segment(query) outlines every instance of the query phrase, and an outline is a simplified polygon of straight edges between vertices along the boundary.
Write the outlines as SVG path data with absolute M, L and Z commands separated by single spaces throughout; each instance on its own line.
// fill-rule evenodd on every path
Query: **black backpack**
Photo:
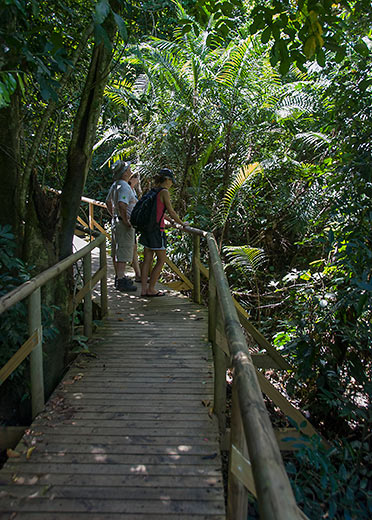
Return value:
M 130 218 L 131 225 L 135 228 L 135 230 L 141 233 L 151 231 L 156 228 L 159 224 L 156 217 L 157 207 L 156 201 L 157 199 L 157 195 L 163 188 L 153 188 L 140 198 L 140 200 L 137 202 L 132 211 Z

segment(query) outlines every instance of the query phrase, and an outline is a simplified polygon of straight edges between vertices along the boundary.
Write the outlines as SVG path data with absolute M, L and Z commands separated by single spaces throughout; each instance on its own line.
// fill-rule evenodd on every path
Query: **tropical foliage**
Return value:
M 371 260 L 372 104 L 372 43 L 370 2 L 336 2 L 325 0 L 239 2 L 234 0 L 199 2 L 83 2 L 51 5 L 18 1 L 1 2 L 1 30 L 12 55 L 0 49 L 0 114 L 18 140 L 13 149 L 17 162 L 4 152 L 10 134 L 3 134 L 1 151 L 9 185 L 21 185 L 17 218 L 3 222 L 14 226 L 19 256 L 40 262 L 40 269 L 48 261 L 24 253 L 25 221 L 35 236 L 49 236 L 46 250 L 54 252 L 58 237 L 41 226 L 45 210 L 54 231 L 59 230 L 58 207 L 36 189 L 28 192 L 31 176 L 10 175 L 14 163 L 33 169 L 37 184 L 63 189 L 66 201 L 72 192 L 75 202 L 84 194 L 102 201 L 110 184 L 109 167 L 118 157 L 135 161 L 144 190 L 159 167 L 172 167 L 178 179 L 173 196 L 177 210 L 197 227 L 213 230 L 219 243 L 231 287 L 255 323 L 291 361 L 296 371 L 281 377 L 281 384 L 294 403 L 303 409 L 332 446 L 328 451 L 316 443 L 299 451 L 287 464 L 298 501 L 310 518 L 367 518 L 371 515 L 370 470 L 372 302 Z M 83 136 L 85 119 L 77 116 L 80 106 L 85 106 L 83 91 L 99 44 L 111 49 L 95 121 L 87 126 L 93 131 L 85 150 L 83 174 L 72 177 L 74 130 L 80 120 Z M 174 231 L 170 255 L 187 263 L 190 259 L 188 239 Z M 26 220 L 27 207 L 35 203 L 36 218 Z M 8 200 L 3 196 L 3 216 L 12 213 Z M 40 29 L 37 35 L 31 30 L 36 21 Z M 10 120 L 8 109 L 17 116 Z M 70 222 L 76 218 L 74 206 Z

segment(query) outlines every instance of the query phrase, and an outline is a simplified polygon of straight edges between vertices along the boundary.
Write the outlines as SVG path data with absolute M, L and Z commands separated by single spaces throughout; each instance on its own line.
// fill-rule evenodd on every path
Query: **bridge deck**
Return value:
M 0 473 L 0 518 L 36 520 L 69 519 L 115 519 L 152 520 L 225 519 L 225 509 L 217 427 L 210 415 L 213 389 L 213 376 L 210 347 L 207 341 L 207 312 L 177 293 L 169 293 L 165 297 L 142 299 L 135 295 L 119 293 L 111 289 L 109 293 L 110 315 L 98 330 L 90 344 L 91 356 L 79 356 L 50 399 L 44 412 L 38 416 L 16 449 L 21 456 L 9 459 Z

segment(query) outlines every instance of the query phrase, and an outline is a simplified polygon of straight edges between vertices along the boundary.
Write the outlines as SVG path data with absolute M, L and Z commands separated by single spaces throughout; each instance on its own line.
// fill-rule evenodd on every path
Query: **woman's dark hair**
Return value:
M 175 182 L 175 177 L 173 171 L 167 168 L 162 168 L 155 177 L 155 184 L 157 185 L 162 183 L 167 179 L 173 180 L 172 181 L 174 184 Z
M 170 178 L 169 177 L 162 174 L 157 174 L 154 179 L 155 184 L 157 185 L 163 183 L 166 179 Z

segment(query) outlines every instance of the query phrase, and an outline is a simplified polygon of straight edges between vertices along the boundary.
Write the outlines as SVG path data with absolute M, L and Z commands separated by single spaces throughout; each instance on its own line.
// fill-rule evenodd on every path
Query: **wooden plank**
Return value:
M 103 446 L 109 450 L 111 446 L 115 447 L 124 446 L 142 446 L 146 446 L 150 448 L 155 447 L 169 447 L 170 450 L 173 445 L 176 445 L 178 450 L 182 451 L 184 448 L 190 450 L 195 447 L 204 447 L 210 451 L 213 451 L 213 447 L 217 446 L 216 441 L 217 437 L 210 436 L 208 437 L 202 437 L 186 432 L 182 435 L 174 438 L 171 432 L 166 432 L 161 436 L 151 436 L 151 444 L 149 444 L 149 437 L 146 435 L 134 436 L 136 435 L 112 435 L 106 432 L 102 435 L 97 433 L 87 436 L 79 431 L 74 431 L 70 433 L 64 431 L 62 432 L 58 429 L 49 429 L 45 428 L 43 432 L 40 431 L 35 427 L 32 431 L 30 444 L 42 446 L 45 441 L 49 444 L 53 443 L 66 444 L 66 450 L 72 444 L 98 443 L 102 447 Z M 21 449 L 22 451 L 24 446 L 22 442 Z
M 86 228 L 89 228 L 88 222 L 87 224 L 80 216 L 77 216 L 77 220 L 80 224 Z
M 257 496 L 251 464 L 248 458 L 244 457 L 240 451 L 235 447 L 237 446 L 232 445 L 231 452 L 231 470 L 233 473 L 256 498 Z
M 181 488 L 165 487 L 160 490 L 158 488 L 150 487 L 142 489 L 134 486 L 124 488 L 119 486 L 104 487 L 97 492 L 96 486 L 60 486 L 53 485 L 53 488 L 49 490 L 40 485 L 30 485 L 26 487 L 16 486 L 2 486 L 2 496 L 9 495 L 26 498 L 28 497 L 37 498 L 66 498 L 89 499 L 99 498 L 101 500 L 116 500 L 119 495 L 121 500 L 131 500 L 144 501 L 157 500 L 162 496 L 166 496 L 171 497 L 171 500 L 184 501 L 197 500 L 222 502 L 224 498 L 220 496 L 218 490 L 210 487 L 190 487 L 185 490 Z
M 161 420 L 150 420 L 148 421 L 140 419 L 118 420 L 120 419 L 110 420 L 109 419 L 103 420 L 86 420 L 77 418 L 73 417 L 73 418 L 64 420 L 63 425 L 71 424 L 76 429 L 84 428 L 88 427 L 92 429 L 99 428 L 105 428 L 109 429 L 122 428 L 123 431 L 139 429 L 143 428 L 144 432 L 147 429 L 156 429 L 161 430 L 163 423 Z M 203 420 L 198 419 L 182 421 L 174 417 L 173 421 L 168 421 L 167 428 L 171 434 L 174 430 L 184 432 L 196 431 L 199 429 L 203 428 L 206 433 L 214 430 L 214 426 L 208 417 Z M 59 423 L 58 422 L 50 421 L 51 426 Z
M 182 281 L 173 281 L 165 284 L 167 287 L 173 290 L 178 291 L 190 290 L 190 289 L 189 285 Z
M 310 447 L 310 441 L 308 438 L 301 434 L 301 432 L 293 428 L 282 428 L 275 430 L 275 433 L 279 447 L 281 451 L 295 451 L 302 447 L 306 446 Z
M 35 331 L 3 367 L 0 371 L 0 385 L 4 383 L 6 380 L 23 361 L 41 341 L 42 333 L 41 327 Z
M 224 510 L 223 502 L 219 501 L 203 501 L 197 500 L 181 501 L 169 499 L 162 499 L 160 495 L 158 500 L 146 501 L 113 499 L 111 500 L 103 500 L 99 498 L 93 499 L 74 500 L 67 498 L 56 498 L 52 500 L 47 500 L 43 498 L 32 497 L 32 499 L 27 501 L 18 500 L 13 502 L 11 508 L 3 509 L 9 501 L 0 498 L 0 510 L 13 513 L 18 511 L 29 512 L 41 512 L 39 511 L 72 513 L 75 514 L 80 512 L 113 513 L 124 513 L 128 514 L 143 513 L 151 514 L 155 511 L 158 513 L 182 512 L 192 514 L 221 514 Z
M 195 261 L 196 264 L 200 271 L 203 275 L 203 276 L 209 280 L 209 270 L 201 263 L 200 258 L 196 258 Z
M 26 465 L 25 465 L 16 472 L 2 471 L 0 475 L 2 485 L 11 483 L 15 486 L 40 484 L 44 486 L 53 483 L 53 485 L 85 486 L 96 486 L 100 488 L 115 486 L 120 486 L 124 487 L 133 486 L 138 486 L 144 489 L 151 487 L 161 488 L 170 484 L 170 477 L 166 475 L 155 475 L 131 474 L 121 475 L 119 474 L 107 475 L 108 474 L 98 475 L 93 472 L 85 474 L 65 473 L 61 470 L 57 473 L 36 473 Z M 222 481 L 221 475 L 201 475 L 172 475 L 171 479 L 171 483 L 174 488 L 181 487 L 187 488 L 196 486 L 203 487 L 208 486 L 212 488 L 215 486 L 220 489 Z
M 34 450 L 32 454 L 32 464 L 40 464 L 45 462 L 49 464 L 73 464 L 77 465 L 84 464 L 92 464 L 101 463 L 107 465 L 127 464 L 134 465 L 149 465 L 158 466 L 162 465 L 165 468 L 172 467 L 176 464 L 179 469 L 184 468 L 190 469 L 190 467 L 211 467 L 215 468 L 216 464 L 217 452 L 212 451 L 208 454 L 192 455 L 178 453 L 173 455 L 171 454 L 166 455 L 160 454 L 125 454 L 115 453 L 109 456 L 102 447 L 101 450 L 91 453 L 71 453 L 67 450 L 62 450 L 58 453 L 46 451 L 40 452 Z M 24 462 L 25 457 L 21 457 L 18 462 L 13 465 L 15 469 Z
M 93 227 L 97 228 L 98 230 L 108 238 L 110 239 L 111 238 L 108 232 L 93 218 L 92 221 Z
M 193 285 L 191 281 L 186 277 L 174 263 L 166 256 L 166 260 L 165 261 L 168 266 L 174 271 L 188 287 L 188 288 L 192 290 L 193 289 Z
M 96 513 L 91 511 L 87 513 L 79 512 L 73 512 L 73 520 L 138 520 L 194 520 L 196 517 L 186 513 L 186 514 L 175 513 L 159 514 L 151 513 L 151 516 L 147 513 L 117 513 L 113 512 L 107 513 Z M 62 512 L 55 513 L 47 512 L 17 512 L 16 520 L 72 520 L 71 512 L 66 513 Z M 225 514 L 208 514 L 198 514 L 197 516 L 197 520 L 225 520 Z
M 110 475 L 132 475 L 167 476 L 171 479 L 175 476 L 212 476 L 217 477 L 221 475 L 220 468 L 216 467 L 216 464 L 206 467 L 202 461 L 199 465 L 187 466 L 179 466 L 175 463 L 167 465 L 152 465 L 148 464 L 145 468 L 140 464 L 134 468 L 132 464 L 107 464 L 99 462 L 78 464 L 58 462 L 59 463 L 44 463 L 32 462 L 32 456 L 26 463 L 14 462 L 19 459 L 9 459 L 7 463 L 7 470 L 15 473 L 24 471 L 28 473 L 49 473 L 53 474 L 64 473 L 68 473 L 78 475 Z
M 266 395 L 280 408 L 282 412 L 293 420 L 297 425 L 300 430 L 307 435 L 311 436 L 315 435 L 319 435 L 315 429 L 299 410 L 294 407 L 265 377 L 261 372 L 256 369 L 256 372 L 258 379 L 262 392 Z
M 133 455 L 148 456 L 161 455 L 163 456 L 174 457 L 174 461 L 179 455 L 184 456 L 197 455 L 206 457 L 208 459 L 213 460 L 218 453 L 212 449 L 216 448 L 216 444 L 195 444 L 192 442 L 184 444 L 172 444 L 172 438 L 170 437 L 165 439 L 163 444 L 159 444 L 155 445 L 146 443 L 140 444 L 132 444 L 128 441 L 125 445 L 121 439 L 116 439 L 110 444 L 106 443 L 104 448 L 100 442 L 94 444 L 87 441 L 83 442 L 82 437 L 75 436 L 68 439 L 71 442 L 65 443 L 62 438 L 58 444 L 53 440 L 46 439 L 44 442 L 36 443 L 36 451 L 32 453 L 37 456 L 38 450 L 42 449 L 45 454 L 57 453 L 62 454 L 66 452 L 70 454 L 99 454 L 104 452 L 107 455 L 124 455 L 129 456 Z
M 256 368 L 273 369 L 277 369 L 279 370 L 283 368 L 268 354 L 251 354 L 252 359 L 254 364 Z

